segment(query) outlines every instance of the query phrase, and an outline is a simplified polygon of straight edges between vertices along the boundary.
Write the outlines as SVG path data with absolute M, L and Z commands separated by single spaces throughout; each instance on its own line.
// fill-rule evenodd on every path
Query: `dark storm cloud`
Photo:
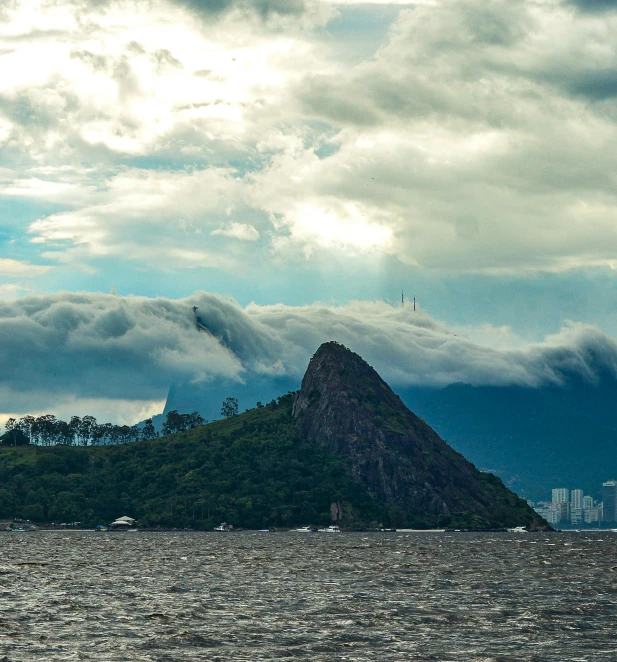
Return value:
M 286 16 L 302 14 L 305 10 L 305 0 L 169 0 L 175 5 L 186 8 L 198 15 L 206 17 L 215 17 L 234 10 L 238 10 L 256 14 L 265 20 L 274 15 Z M 75 4 L 79 6 L 86 6 L 97 9 L 104 9 L 115 4 L 118 0 L 86 0 Z
M 460 381 L 476 384 L 522 384 L 531 386 L 562 382 L 568 374 L 578 374 L 592 381 L 605 370 L 617 371 L 617 344 L 594 327 L 568 327 L 546 341 L 520 350 L 503 350 L 482 346 L 441 326 L 422 312 L 414 313 L 379 302 L 354 302 L 342 307 L 315 305 L 301 307 L 252 305 L 245 309 L 219 296 L 201 292 L 182 300 L 123 297 L 93 293 L 76 294 L 68 293 L 24 298 L 0 304 L 0 386 L 5 394 L 45 393 L 90 398 L 141 400 L 161 398 L 171 382 L 207 381 L 217 376 L 250 381 L 251 375 L 300 378 L 318 345 L 331 339 L 344 343 L 374 365 L 393 385 L 425 384 L 442 385 Z M 205 330 L 198 329 L 193 306 Z
M 568 82 L 568 88 L 574 94 L 583 96 L 596 101 L 602 101 L 617 96 L 617 69 L 608 69 L 606 70 L 594 70 L 583 73 Z
M 187 8 L 199 14 L 208 15 L 212 15 L 221 14 L 236 9 L 254 12 L 265 19 L 269 18 L 272 14 L 287 15 L 294 15 L 303 13 L 305 9 L 305 5 L 304 0 L 171 0 L 176 4 Z
M 586 12 L 600 12 L 617 10 L 617 0 L 567 0 L 567 3 L 574 6 L 581 11 Z

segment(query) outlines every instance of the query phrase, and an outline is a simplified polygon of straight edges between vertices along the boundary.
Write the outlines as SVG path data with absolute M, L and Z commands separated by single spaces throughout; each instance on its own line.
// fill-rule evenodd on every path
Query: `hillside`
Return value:
M 600 499 L 602 482 L 617 477 L 617 418 L 614 404 L 617 400 L 617 380 L 611 374 L 603 373 L 597 381 L 590 382 L 574 374 L 563 374 L 564 384 L 533 387 L 513 386 L 474 386 L 467 384 L 452 384 L 444 388 L 397 386 L 395 390 L 407 407 L 423 419 L 452 447 L 482 470 L 498 474 L 508 487 L 522 496 L 536 500 L 550 499 L 550 488 L 561 486 L 579 487 Z M 165 412 L 175 409 L 187 412 L 197 410 L 207 419 L 219 418 L 222 397 L 231 396 L 239 398 L 241 408 L 253 406 L 257 400 L 268 401 L 280 393 L 299 389 L 300 381 L 260 378 L 242 385 L 221 381 L 205 385 L 175 385 L 170 391 Z
M 27 446 L 0 449 L 0 518 L 22 517 L 40 522 L 108 522 L 122 514 L 132 515 L 144 526 L 208 529 L 222 521 L 249 528 L 330 523 L 333 509 L 344 526 L 442 526 L 482 528 L 521 525 L 543 525 L 532 510 L 494 476 L 482 474 L 441 440 L 428 426 L 406 409 L 400 400 L 361 358 L 339 345 L 327 343 L 314 356 L 299 394 L 289 394 L 265 406 L 173 436 L 118 446 L 91 447 Z M 341 359 L 348 372 L 339 370 Z

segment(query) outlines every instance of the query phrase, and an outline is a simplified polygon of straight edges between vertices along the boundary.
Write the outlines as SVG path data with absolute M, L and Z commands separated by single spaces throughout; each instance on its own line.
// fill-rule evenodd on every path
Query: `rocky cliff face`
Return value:
M 294 403 L 293 415 L 307 438 L 326 446 L 344 458 L 348 472 L 366 486 L 372 495 L 381 501 L 399 507 L 408 513 L 446 517 L 456 513 L 476 515 L 492 523 L 507 526 L 525 523 L 532 526 L 542 525 L 541 521 L 524 501 L 505 488 L 499 479 L 480 472 L 461 455 L 448 446 L 426 423 L 410 411 L 370 365 L 359 356 L 343 346 L 332 341 L 321 346 L 311 360 Z

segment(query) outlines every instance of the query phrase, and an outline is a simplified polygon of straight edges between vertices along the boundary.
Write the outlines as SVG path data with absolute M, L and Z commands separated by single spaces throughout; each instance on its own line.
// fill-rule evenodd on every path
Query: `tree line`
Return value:
M 6 434 L 1 438 L 4 444 L 13 446 L 30 444 L 42 446 L 91 446 L 124 444 L 158 437 L 159 433 L 153 423 L 152 418 L 146 419 L 142 425 L 120 425 L 109 423 L 98 423 L 95 417 L 88 415 L 82 417 L 74 416 L 67 422 L 51 414 L 37 416 L 27 415 L 19 419 L 9 418 L 5 425 Z M 168 413 L 162 429 L 164 435 L 185 431 L 208 422 L 196 412 L 181 414 L 174 409 Z
M 0 439 L 6 445 L 73 446 L 92 446 L 125 444 L 143 440 L 158 438 L 159 434 L 151 418 L 147 419 L 140 425 L 118 425 L 110 423 L 98 423 L 95 417 L 88 415 L 82 417 L 74 416 L 67 422 L 51 414 L 37 416 L 27 415 L 19 419 L 9 418 L 5 425 L 6 432 Z M 167 413 L 161 432 L 164 436 L 186 431 L 209 423 L 197 411 L 186 414 L 173 410 Z M 238 415 L 239 411 L 237 398 L 228 397 L 222 402 L 221 415 L 226 418 Z

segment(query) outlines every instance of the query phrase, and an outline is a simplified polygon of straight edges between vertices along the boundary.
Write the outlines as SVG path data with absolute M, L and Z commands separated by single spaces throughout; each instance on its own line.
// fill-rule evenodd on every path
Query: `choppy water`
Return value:
M 314 661 L 348 660 L 525 661 L 617 661 L 617 534 L 460 534 L 140 533 L 38 533 L 0 534 L 0 662 L 63 660 L 148 661 L 304 659 Z

